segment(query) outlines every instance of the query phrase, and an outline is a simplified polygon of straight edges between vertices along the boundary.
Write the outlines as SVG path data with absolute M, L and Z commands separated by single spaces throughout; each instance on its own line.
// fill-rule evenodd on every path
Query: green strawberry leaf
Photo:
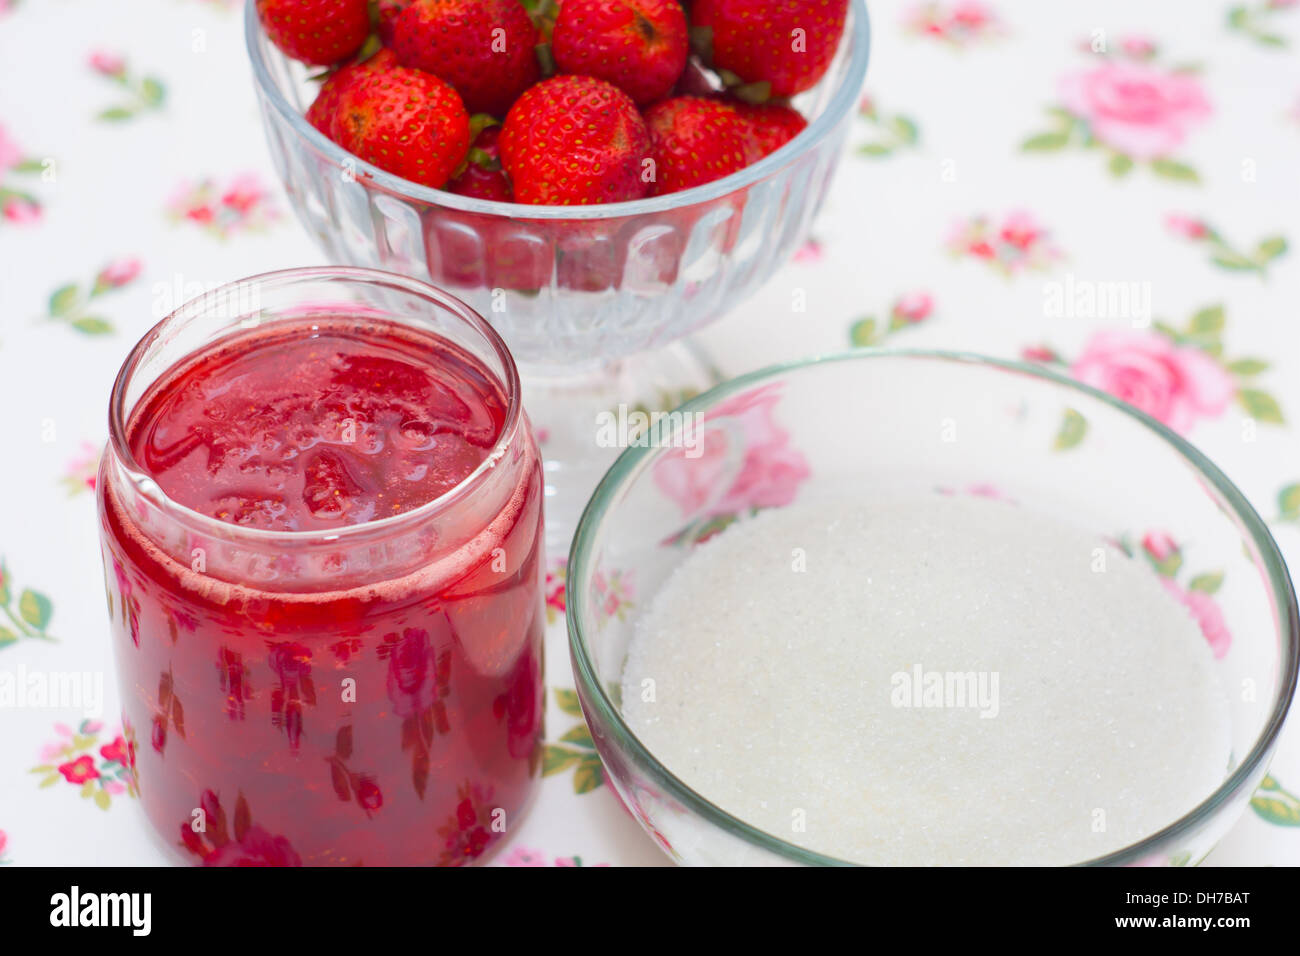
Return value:
M 890 126 L 900 140 L 909 145 L 915 145 L 919 139 L 919 131 L 916 123 L 906 116 L 895 115 L 890 122 Z
M 1286 238 L 1279 236 L 1263 239 L 1256 247 L 1255 258 L 1262 262 L 1268 262 L 1285 254 L 1289 248 Z
M 1222 585 L 1224 578 L 1224 573 L 1219 571 L 1200 574 L 1192 578 L 1188 585 L 1189 589 L 1212 595 L 1216 593 Z
M 1240 377 L 1250 377 L 1266 371 L 1269 367 L 1269 363 L 1263 360 L 1251 358 L 1244 358 L 1228 363 L 1226 367 L 1229 372 Z
M 579 698 L 575 691 L 564 689 L 556 689 L 555 692 L 556 701 L 561 711 L 572 716 L 579 717 L 583 717 Z
M 1067 408 L 1053 444 L 1053 451 L 1063 451 L 1077 446 L 1085 437 L 1088 425 L 1086 418 L 1074 409 Z
M 1260 817 L 1270 823 L 1283 826 L 1300 826 L 1300 799 L 1282 788 L 1274 778 L 1267 775 L 1251 801 L 1251 807 Z
M 51 295 L 49 301 L 49 314 L 54 317 L 63 317 L 69 314 L 73 309 L 79 296 L 78 288 L 75 284 L 70 283 L 56 289 Z
M 858 154 L 873 157 L 884 157 L 892 154 L 893 150 L 891 146 L 881 143 L 870 143 L 862 145 L 858 149 Z
M 1198 337 L 1217 338 L 1225 326 L 1225 312 L 1222 305 L 1213 305 L 1197 311 L 1190 319 L 1187 328 L 1188 334 Z
M 1235 252 L 1223 252 L 1212 256 L 1211 261 L 1222 268 L 1233 271 L 1254 271 L 1260 267 L 1254 260 Z
M 573 785 L 575 794 L 584 794 L 598 789 L 604 782 L 603 766 L 598 756 L 594 754 L 587 754 L 581 760 L 574 774 Z
M 110 322 L 100 317 L 88 316 L 71 321 L 71 326 L 78 331 L 90 335 L 101 335 L 113 333 L 114 329 Z
M 1023 141 L 1020 148 L 1024 152 L 1053 151 L 1062 149 L 1069 143 L 1070 135 L 1069 130 L 1048 132 L 1035 135 Z
M 163 103 L 166 93 L 164 85 L 154 77 L 146 77 L 141 81 L 140 93 L 143 100 L 152 107 L 158 107 Z
M 852 345 L 858 347 L 867 347 L 872 345 L 877 341 L 876 334 L 876 319 L 872 317 L 866 317 L 856 322 L 851 326 L 849 336 Z
M 1152 161 L 1151 168 L 1158 176 L 1175 181 L 1199 183 L 1199 176 L 1193 168 L 1185 164 L 1166 158 L 1159 158 Z
M 560 741 L 573 744 L 586 749 L 594 749 L 595 745 L 588 727 L 584 724 L 573 728 L 560 737 Z
M 104 110 L 97 114 L 97 118 L 104 121 L 113 122 L 118 122 L 130 119 L 134 116 L 134 111 L 128 108 L 122 107 L 113 107 Z
M 38 631 L 43 632 L 48 624 L 53 612 L 52 602 L 44 595 L 31 589 L 24 589 L 19 598 L 18 608 L 21 618 Z
M 542 770 L 542 776 L 550 776 L 560 772 L 579 760 L 581 756 L 579 752 L 554 745 L 547 744 L 544 749 L 544 756 Z
M 1285 424 L 1285 419 L 1283 413 L 1276 399 L 1270 394 L 1262 390 L 1242 388 L 1238 393 L 1238 400 L 1249 414 L 1259 422 L 1271 424 Z
M 1300 483 L 1285 486 L 1278 494 L 1278 499 L 1281 515 L 1284 520 L 1300 520 Z

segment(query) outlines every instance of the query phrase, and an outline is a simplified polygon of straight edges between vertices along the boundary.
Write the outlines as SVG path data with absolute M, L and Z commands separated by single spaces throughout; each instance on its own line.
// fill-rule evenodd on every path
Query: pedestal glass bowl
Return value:
M 530 206 L 481 200 L 419 186 L 358 160 L 315 130 L 302 116 L 317 88 L 305 66 L 286 59 L 267 39 L 251 3 L 247 7 L 246 38 L 270 151 L 296 214 L 331 261 L 402 273 L 448 290 L 488 318 L 507 342 L 525 378 L 525 400 L 543 443 L 548 479 L 548 530 L 569 531 L 583 501 L 615 453 L 595 445 L 594 415 L 616 403 L 662 405 L 664 398 L 716 384 L 711 364 L 697 353 L 679 346 L 651 361 L 624 362 L 642 353 L 667 347 L 742 303 L 805 241 L 840 158 L 868 63 L 869 27 L 863 0 L 852 0 L 848 24 L 832 67 L 816 87 L 793 100 L 810 124 L 799 137 L 751 167 L 699 188 L 639 201 L 586 207 Z

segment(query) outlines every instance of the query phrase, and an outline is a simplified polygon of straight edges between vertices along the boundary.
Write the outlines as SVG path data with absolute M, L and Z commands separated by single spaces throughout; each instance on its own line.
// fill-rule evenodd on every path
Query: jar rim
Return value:
M 381 270 L 360 267 L 328 266 L 276 270 L 229 282 L 188 300 L 151 327 L 131 349 L 118 372 L 111 391 L 108 411 L 109 447 L 114 465 L 137 492 L 166 515 L 212 537 L 241 540 L 264 546 L 304 547 L 319 544 L 334 548 L 388 535 L 425 521 L 461 503 L 482 486 L 515 443 L 523 415 L 521 383 L 515 361 L 501 336 L 485 318 L 462 300 L 426 282 Z M 484 370 L 498 378 L 506 403 L 506 413 L 493 447 L 476 468 L 444 493 L 402 514 L 335 528 L 292 531 L 278 531 L 235 525 L 201 513 L 169 496 L 134 456 L 127 437 L 127 391 L 138 368 L 150 350 L 178 323 L 202 316 L 251 286 L 261 288 L 285 286 L 308 281 L 329 281 L 391 289 L 417 296 L 465 323 L 482 336 L 502 368 L 498 377 L 490 367 Z

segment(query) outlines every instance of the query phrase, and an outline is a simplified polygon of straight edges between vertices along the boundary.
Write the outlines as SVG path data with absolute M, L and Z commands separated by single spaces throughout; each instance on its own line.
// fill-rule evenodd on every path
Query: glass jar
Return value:
M 363 269 L 330 268 L 271 273 L 215 290 L 183 306 L 152 329 L 130 353 L 115 383 L 109 411 L 110 439 L 97 484 L 107 595 L 130 762 L 145 813 L 163 842 L 190 862 L 208 865 L 457 865 L 484 859 L 522 816 L 538 784 L 545 694 L 541 470 L 512 359 L 498 335 L 467 305 L 419 281 Z M 450 344 L 499 395 L 504 413 L 496 441 L 479 466 L 441 496 L 390 517 L 320 530 L 269 530 L 221 521 L 170 498 L 132 452 L 133 417 L 150 387 L 185 365 L 242 335 L 282 332 L 309 335 L 327 316 L 406 330 Z

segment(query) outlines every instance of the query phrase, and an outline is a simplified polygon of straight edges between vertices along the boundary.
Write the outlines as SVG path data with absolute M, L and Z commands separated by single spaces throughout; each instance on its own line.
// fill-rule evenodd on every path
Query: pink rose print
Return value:
M 724 427 L 713 427 L 696 436 L 701 446 L 691 450 L 680 448 L 667 452 L 654 467 L 653 478 L 660 491 L 678 504 L 684 515 L 692 516 L 692 525 L 673 539 L 680 542 L 685 534 L 694 541 L 703 540 L 693 532 L 717 533 L 716 518 L 728 523 L 742 513 L 789 504 L 811 472 L 802 453 L 790 446 L 788 434 L 777 423 L 773 415 L 781 397 L 779 383 L 753 389 L 726 401 L 708 413 L 705 420 Z M 743 456 L 733 476 L 726 474 L 736 444 Z
M 1177 214 L 1166 216 L 1166 226 L 1172 234 L 1203 246 L 1206 250 L 1212 263 L 1222 269 L 1237 272 L 1253 272 L 1262 278 L 1266 276 L 1270 263 L 1288 253 L 1289 241 L 1282 235 L 1271 235 L 1259 240 L 1252 249 L 1242 250 L 1233 245 L 1213 226 L 1202 220 Z
M 824 255 L 823 248 L 821 242 L 815 238 L 809 238 L 806 242 L 793 256 L 793 262 L 801 264 L 814 264 L 821 261 Z
M 138 277 L 142 269 L 142 265 L 139 259 L 129 258 L 111 262 L 100 270 L 95 281 L 95 286 L 103 289 L 114 288 L 119 288 L 128 284 Z
M 1067 76 L 1061 83 L 1060 92 L 1064 109 L 1088 123 L 1091 133 L 1106 146 L 1134 160 L 1149 160 L 1167 156 L 1182 144 L 1191 130 L 1209 117 L 1211 109 L 1198 80 L 1191 74 L 1166 72 L 1156 67 L 1134 62 L 1113 61 Z
M 1071 374 L 1080 381 L 1107 392 L 1136 407 L 1178 432 L 1187 432 L 1200 418 L 1215 418 L 1224 413 L 1237 390 L 1236 382 L 1216 361 L 1200 349 L 1178 345 L 1157 332 L 1133 330 L 1105 330 L 1095 334 L 1083 352 L 1070 367 Z
M 255 173 L 245 173 L 233 178 L 224 188 L 210 178 L 195 184 L 184 184 L 176 190 L 167 205 L 168 216 L 175 222 L 195 224 L 217 238 L 225 239 L 237 234 L 263 231 L 280 217 L 270 193 Z
M 544 867 L 551 865 L 558 867 L 580 867 L 585 866 L 608 867 L 608 863 L 586 864 L 580 856 L 562 857 L 555 858 L 553 864 L 549 864 L 547 857 L 542 851 L 530 848 L 518 847 L 513 849 L 503 862 L 505 866 L 514 867 Z
M 1227 358 L 1222 337 L 1227 320 L 1222 305 L 1211 305 L 1196 311 L 1181 329 L 1157 320 L 1150 330 L 1124 329 L 1096 332 L 1081 355 L 1071 364 L 1048 345 L 1036 345 L 1021 351 L 1027 360 L 1060 365 L 1074 377 L 1135 406 L 1178 432 L 1187 432 L 1197 420 L 1223 415 L 1232 399 L 1260 424 L 1285 424 L 1285 417 L 1276 397 L 1258 385 L 1257 378 L 1270 369 L 1270 362 L 1253 357 Z M 1083 439 L 1087 424 L 1077 412 L 1069 410 L 1062 434 L 1071 438 L 1057 450 L 1073 446 Z
M 1165 578 L 1162 582 L 1167 592 L 1185 606 L 1196 621 L 1207 641 L 1215 658 L 1220 659 L 1226 655 L 1231 646 L 1232 638 L 1220 608 L 1212 595 L 1196 589 L 1185 590 L 1170 578 Z
M 95 769 L 93 757 L 84 755 L 72 761 L 59 765 L 57 769 L 69 783 L 82 784 L 98 777 L 100 773 Z
M 933 310 L 933 299 L 927 292 L 915 292 L 902 297 L 896 302 L 892 314 L 911 324 L 920 322 L 927 318 Z
M 567 602 L 566 597 L 567 559 L 560 557 L 550 559 L 550 566 L 546 572 L 545 591 L 545 600 L 547 619 L 548 624 L 554 624 L 556 620 L 566 613 Z
M 1142 543 L 1143 550 L 1157 563 L 1164 563 L 1179 552 L 1178 546 L 1167 532 L 1153 531 L 1143 536 Z
M 1258 46 L 1274 50 L 1282 50 L 1288 47 L 1289 43 L 1286 36 L 1274 29 L 1275 16 L 1280 13 L 1293 10 L 1299 5 L 1297 0 L 1258 0 L 1254 3 L 1242 3 L 1232 6 L 1228 12 L 1227 22 L 1229 30 L 1250 40 Z
M 899 113 L 887 113 L 880 109 L 872 97 L 864 95 L 860 102 L 858 112 L 859 117 L 874 130 L 873 138 L 857 148 L 857 154 L 870 158 L 884 158 L 909 148 L 915 148 L 920 140 L 920 128 L 912 117 Z
M 1141 537 L 1140 552 L 1126 536 L 1111 542 L 1130 557 L 1145 557 L 1158 575 L 1167 593 L 1185 607 L 1197 623 L 1216 658 L 1222 658 L 1229 650 L 1232 638 L 1221 609 L 1214 597 L 1222 586 L 1224 579 L 1223 571 L 1207 571 L 1190 576 L 1184 586 L 1177 579 L 1185 570 L 1183 549 L 1171 534 L 1162 530 L 1149 530 Z
M 504 861 L 506 866 L 517 867 L 543 867 L 547 865 L 546 858 L 540 851 L 521 847 L 516 847 Z
M 285 837 L 273 834 L 252 822 L 250 808 L 242 794 L 238 795 L 233 815 L 233 834 L 228 830 L 227 815 L 215 793 L 209 789 L 201 795 L 200 803 L 206 818 L 204 832 L 195 832 L 190 820 L 180 823 L 180 846 L 199 859 L 201 865 L 209 867 L 297 867 L 302 865 L 301 858 Z
M 0 829 L 0 866 L 9 862 L 3 855 L 8 844 L 8 838 L 6 832 Z M 4 0 L 0 0 L 1 4 Z M 0 8 L 0 12 L 4 11 Z
M 162 81 L 154 76 L 135 76 L 130 72 L 126 59 L 120 55 L 109 51 L 96 50 L 88 58 L 88 65 L 96 73 L 112 83 L 128 95 L 127 99 L 100 111 L 96 116 L 97 120 L 116 123 L 132 119 L 144 113 L 162 108 L 166 97 L 166 88 Z
M 920 36 L 930 37 L 960 48 L 1004 34 L 1007 30 L 991 7 L 975 0 L 961 0 L 955 3 L 930 2 L 919 4 L 908 11 L 905 17 L 904 27 L 907 32 Z
M 122 56 L 102 50 L 96 50 L 89 56 L 88 63 L 94 71 L 108 77 L 117 78 L 126 73 L 126 62 Z
M 87 441 L 80 443 L 78 454 L 69 460 L 60 482 L 70 497 L 95 489 L 100 458 L 99 448 Z
M 1090 149 L 1099 148 L 1109 155 L 1108 170 L 1115 176 L 1127 175 L 1138 163 L 1147 164 L 1154 174 L 1174 181 L 1198 182 L 1196 170 L 1172 157 L 1194 129 L 1207 121 L 1213 110 L 1192 67 L 1167 68 L 1155 64 L 1156 46 L 1149 38 L 1133 36 L 1122 39 L 1112 51 L 1086 40 L 1079 47 L 1100 64 L 1065 75 L 1059 85 L 1059 105 L 1048 110 L 1054 124 L 1049 130 L 1032 135 L 1020 145 L 1023 151 L 1040 152 L 1061 150 L 1072 145 Z
M 953 255 L 984 262 L 997 271 L 1008 277 L 1029 271 L 1043 271 L 1063 256 L 1052 240 L 1050 232 L 1029 213 L 1024 211 L 1012 211 L 999 222 L 984 215 L 957 224 L 947 242 L 947 247 Z
M 18 177 L 30 178 L 40 176 L 46 171 L 46 161 L 26 155 L 4 126 L 0 123 L 0 221 L 11 223 L 15 225 L 30 225 L 39 221 L 42 214 L 41 202 L 34 194 L 13 182 Z

